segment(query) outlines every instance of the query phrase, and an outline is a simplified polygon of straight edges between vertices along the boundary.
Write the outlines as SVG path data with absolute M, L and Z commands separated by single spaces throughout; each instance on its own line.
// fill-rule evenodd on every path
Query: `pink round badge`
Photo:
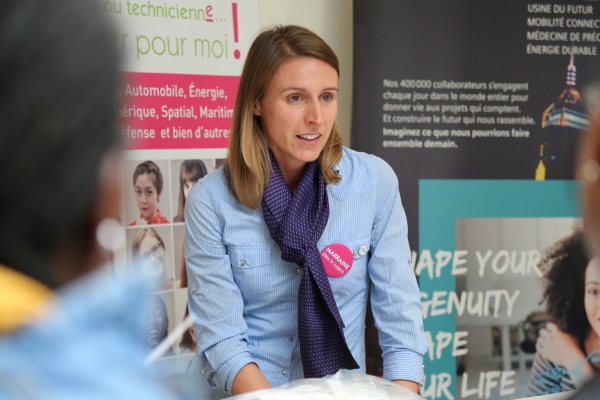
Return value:
M 351 250 L 343 244 L 336 243 L 326 246 L 321 253 L 321 258 L 325 271 L 328 276 L 337 278 L 346 274 L 352 266 L 353 262 L 353 258 Z

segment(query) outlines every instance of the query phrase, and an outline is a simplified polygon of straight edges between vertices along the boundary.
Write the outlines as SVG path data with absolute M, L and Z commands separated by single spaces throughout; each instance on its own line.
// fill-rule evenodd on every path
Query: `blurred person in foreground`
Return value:
M 119 59 L 110 27 L 99 2 L 88 0 L 3 0 L 0 4 L 0 170 L 0 297 L 0 399 L 74 399 L 173 398 L 171 394 L 143 365 L 146 354 L 144 335 L 144 313 L 146 284 L 142 281 L 118 284 L 102 271 L 110 253 L 105 239 L 113 239 L 119 231 L 119 210 L 123 188 L 120 170 L 120 139 L 116 130 L 119 87 Z
M 600 108 L 597 107 L 596 114 L 588 131 L 584 137 L 580 145 L 580 158 L 579 177 L 582 181 L 581 194 L 581 200 L 584 222 L 588 235 L 590 248 L 594 255 L 600 255 Z M 570 398 L 574 400 L 584 400 L 597 399 L 600 391 L 600 375 L 596 375 L 596 377 Z M 596 361 L 600 361 L 600 357 L 596 356 L 591 358 L 592 362 Z

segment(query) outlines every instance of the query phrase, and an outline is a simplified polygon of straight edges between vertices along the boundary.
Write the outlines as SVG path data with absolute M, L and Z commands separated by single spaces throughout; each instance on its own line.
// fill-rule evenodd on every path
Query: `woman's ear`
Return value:
M 258 101 L 254 103 L 253 110 L 253 114 L 256 116 L 261 116 L 261 109 L 260 102 Z
M 105 156 L 100 169 L 100 174 L 98 180 L 98 186 L 96 200 L 93 210 L 93 220 L 95 224 L 99 224 L 106 219 L 121 220 L 121 205 L 123 197 L 123 190 L 124 184 L 123 180 L 122 161 L 118 152 L 111 152 Z

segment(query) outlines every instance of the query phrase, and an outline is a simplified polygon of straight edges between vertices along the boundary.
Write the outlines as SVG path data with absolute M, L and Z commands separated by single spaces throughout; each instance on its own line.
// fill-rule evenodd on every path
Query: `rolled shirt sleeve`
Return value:
M 186 201 L 185 218 L 186 222 L 185 255 L 188 278 L 188 299 L 189 311 L 192 316 L 198 344 L 198 356 L 204 356 L 216 373 L 211 375 L 209 384 L 218 386 L 222 390 L 230 393 L 234 378 L 243 366 L 254 361 L 248 350 L 247 341 L 248 328 L 243 317 L 243 300 L 239 288 L 234 281 L 228 251 L 223 242 L 222 233 L 225 222 L 222 218 L 208 192 L 204 189 L 201 181 L 190 192 Z
M 398 189 L 398 181 L 394 172 L 388 164 L 379 158 L 377 173 L 376 209 L 371 238 L 371 257 L 368 265 L 371 282 L 371 303 L 377 329 L 384 362 L 384 378 L 389 380 L 400 379 L 409 380 L 421 384 L 423 380 L 423 357 L 427 350 L 427 344 L 424 333 L 420 302 L 420 293 L 410 261 L 411 254 L 407 237 L 407 224 Z

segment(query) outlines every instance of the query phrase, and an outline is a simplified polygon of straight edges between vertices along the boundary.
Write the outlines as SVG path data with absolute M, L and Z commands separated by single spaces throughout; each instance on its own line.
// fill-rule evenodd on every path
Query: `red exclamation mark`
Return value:
M 237 43 L 239 38 L 238 31 L 238 18 L 237 7 L 237 3 L 232 3 L 233 26 L 234 34 L 234 42 Z M 241 55 L 240 51 L 237 49 L 233 52 L 235 59 L 239 59 Z

